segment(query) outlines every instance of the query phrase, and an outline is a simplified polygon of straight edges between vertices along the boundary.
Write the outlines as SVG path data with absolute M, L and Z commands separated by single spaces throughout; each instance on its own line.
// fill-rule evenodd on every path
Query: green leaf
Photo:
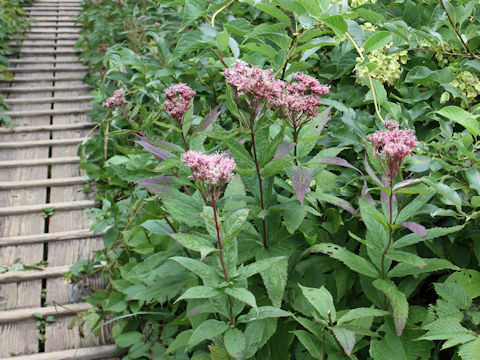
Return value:
M 188 249 L 200 252 L 201 256 L 201 261 L 210 253 L 216 251 L 215 247 L 210 240 L 204 238 L 196 235 L 178 233 L 174 233 L 169 235 L 176 240 L 179 244 Z
M 377 32 L 376 32 L 370 37 L 366 40 L 363 46 L 365 53 L 369 53 L 370 52 L 378 49 L 381 48 L 389 43 L 391 39 L 391 35 L 390 32 L 386 31 L 379 31 Z
M 244 288 L 225 288 L 225 293 L 240 301 L 245 303 L 249 305 L 256 310 L 257 308 L 255 297 L 250 291 Z
M 336 318 L 336 311 L 334 305 L 332 296 L 326 288 L 322 286 L 321 288 L 314 288 L 304 287 L 299 284 L 303 294 L 311 305 L 315 308 L 319 314 L 324 320 L 329 321 L 330 316 L 333 322 Z
M 176 335 L 173 341 L 169 346 L 166 351 L 167 355 L 168 354 L 172 353 L 187 345 L 188 341 L 189 341 L 192 334 L 193 334 L 193 330 L 186 330 L 180 333 L 181 334 Z
M 246 349 L 246 340 L 244 334 L 239 330 L 235 328 L 227 330 L 224 336 L 224 340 L 225 346 L 229 354 L 237 360 L 242 360 Z
M 183 26 L 189 25 L 194 21 L 203 15 L 203 12 L 206 11 L 208 4 L 206 0 L 185 0 L 185 6 L 183 10 Z
M 456 106 L 447 106 L 437 111 L 437 113 L 447 118 L 452 121 L 456 122 L 461 125 L 467 129 L 476 137 L 480 134 L 480 127 L 479 123 L 477 119 L 480 115 L 474 115 Z
M 362 257 L 352 253 L 344 248 L 339 246 L 335 244 L 327 243 L 323 243 L 314 245 L 306 250 L 306 252 L 314 253 L 319 252 L 330 256 L 344 263 L 348 267 L 352 270 L 368 277 L 375 278 L 379 276 L 378 272 L 372 264 Z
M 459 195 L 450 187 L 444 184 L 437 182 L 430 177 L 425 177 L 421 180 L 430 186 L 442 195 L 446 199 L 448 204 L 451 204 L 455 206 L 460 213 L 461 211 L 461 199 Z
M 181 300 L 187 299 L 191 299 L 210 298 L 216 296 L 220 293 L 219 290 L 208 286 L 195 286 L 187 289 L 175 302 L 175 303 Z
M 397 264 L 394 268 L 389 271 L 388 276 L 391 277 L 402 277 L 412 275 L 415 277 L 423 273 L 429 273 L 441 270 L 449 269 L 454 270 L 459 270 L 458 266 L 454 265 L 447 260 L 443 259 L 431 258 L 425 258 L 421 259 L 427 264 L 423 267 L 414 266 L 406 263 Z
M 140 332 L 136 331 L 131 331 L 123 333 L 122 333 L 116 336 L 115 337 L 115 343 L 121 348 L 125 348 L 133 345 L 137 343 L 142 343 L 144 338 L 142 334 Z
M 469 183 L 470 187 L 470 188 L 475 189 L 478 194 L 480 194 L 480 172 L 477 168 L 473 167 L 464 172 L 466 173 L 465 174 Z
M 410 202 L 401 210 L 396 219 L 394 223 L 399 223 L 404 222 L 412 218 L 417 212 L 420 209 L 426 204 L 428 203 L 431 198 L 435 195 L 435 192 L 431 191 L 429 192 L 420 194 L 416 196 L 414 200 Z
M 238 270 L 239 275 L 237 280 L 241 280 L 246 279 L 258 273 L 267 269 L 277 262 L 281 260 L 287 258 L 284 256 L 275 257 L 269 258 L 263 260 L 257 261 L 242 268 L 240 267 Z
M 347 323 L 361 318 L 365 318 L 381 316 L 389 315 L 390 313 L 387 311 L 371 308 L 358 308 L 350 310 L 342 316 L 340 318 L 337 323 L 339 325 L 343 323 Z
M 424 328 L 428 330 L 424 335 L 418 338 L 420 340 L 447 340 L 453 338 L 457 336 L 461 336 L 470 334 L 474 337 L 474 333 L 461 325 L 457 320 L 450 318 L 440 318 L 433 322 L 424 326 Z
M 192 348 L 207 339 L 211 339 L 223 333 L 230 327 L 227 323 L 213 319 L 209 319 L 200 324 L 194 331 L 188 343 L 188 348 Z
M 396 286 L 392 281 L 380 279 L 378 279 L 372 282 L 374 287 L 381 291 L 390 301 L 392 307 L 393 315 L 396 331 L 398 336 L 401 336 L 407 320 L 408 314 L 408 304 L 407 300 L 405 296 Z
M 308 332 L 303 330 L 292 331 L 295 335 L 306 349 L 307 349 L 311 356 L 318 360 L 321 360 L 323 357 L 323 353 L 321 341 L 317 338 Z
M 178 263 L 184 267 L 198 275 L 203 280 L 205 284 L 215 284 L 219 283 L 219 276 L 215 270 L 211 267 L 204 263 L 194 259 L 183 257 L 171 257 L 170 259 Z
M 411 245 L 428 240 L 431 240 L 448 234 L 457 232 L 464 228 L 465 225 L 459 225 L 451 227 L 445 228 L 440 228 L 442 227 L 427 229 L 426 232 L 426 236 L 422 238 L 415 234 L 414 233 L 408 234 L 399 239 L 393 243 L 391 248 L 400 248 Z
M 237 322 L 242 323 L 247 323 L 253 321 L 266 319 L 270 318 L 287 317 L 292 316 L 292 314 L 279 308 L 274 307 L 270 306 L 263 306 L 257 308 L 257 312 L 255 309 L 251 309 L 248 313 L 239 317 Z
M 338 342 L 342 347 L 347 355 L 350 355 L 355 345 L 356 341 L 356 337 L 354 332 L 353 331 L 342 328 L 335 326 L 332 330 L 334 335 Z
M 467 292 L 470 298 L 474 299 L 480 296 L 480 272 L 475 270 L 467 269 L 462 269 L 462 270 L 454 273 L 447 278 L 447 281 L 453 281 L 461 285 Z
M 262 278 L 269 297 L 271 301 L 273 306 L 277 307 L 281 306 L 284 293 L 287 281 L 288 273 L 288 259 L 289 258 L 285 257 L 278 261 L 277 261 L 270 266 L 264 270 L 260 272 Z
M 262 168 L 260 172 L 262 177 L 268 177 L 273 176 L 277 174 L 287 167 L 290 163 L 292 159 L 291 157 L 281 157 L 283 158 L 276 159 L 269 162 Z
M 330 27 L 335 33 L 338 37 L 346 33 L 348 29 L 348 26 L 344 19 L 339 15 L 332 15 L 334 16 L 318 18 L 318 20 L 324 23 Z
M 404 263 L 418 267 L 423 268 L 426 266 L 426 262 L 421 258 L 415 254 L 407 252 L 395 250 L 391 249 L 393 250 L 389 251 L 386 255 L 386 258 L 396 261 L 400 263 Z
M 224 224 L 224 228 L 221 230 L 224 230 L 226 238 L 232 238 L 236 236 L 241 230 L 244 224 L 248 217 L 249 213 L 249 209 L 239 209 L 232 214 L 228 216 Z

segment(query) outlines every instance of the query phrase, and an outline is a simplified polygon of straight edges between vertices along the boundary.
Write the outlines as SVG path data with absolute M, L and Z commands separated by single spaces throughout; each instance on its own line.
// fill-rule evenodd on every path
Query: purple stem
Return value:
M 222 267 L 224 273 L 224 277 L 226 282 L 229 283 L 228 273 L 227 272 L 223 257 L 223 249 L 220 236 L 220 228 L 218 222 L 217 212 L 216 209 L 216 205 L 214 201 L 212 201 L 211 206 L 212 204 L 214 215 L 214 217 L 217 235 L 217 239 L 219 251 L 219 254 Z M 235 325 L 235 321 L 233 317 L 233 310 L 232 301 L 229 295 L 227 295 L 227 298 L 229 305 L 230 321 L 231 325 Z
M 394 178 L 392 167 L 390 170 L 389 168 L 390 185 L 389 206 L 389 238 L 388 243 L 382 254 L 381 265 L 382 278 L 385 279 L 385 270 L 384 266 L 385 258 L 388 252 L 392 242 L 393 228 L 393 197 L 394 193 L 393 184 L 393 176 Z

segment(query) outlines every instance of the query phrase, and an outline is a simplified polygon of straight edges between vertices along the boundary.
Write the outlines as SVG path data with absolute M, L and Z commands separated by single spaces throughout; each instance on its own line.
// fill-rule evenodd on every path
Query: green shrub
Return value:
M 116 321 L 112 334 L 118 347 L 128 349 L 125 359 L 377 359 L 478 359 L 480 226 L 479 108 L 475 101 L 477 91 L 480 6 L 474 1 L 351 1 L 293 0 L 208 2 L 204 0 L 168 1 L 85 1 L 80 20 L 85 26 L 79 43 L 84 61 L 93 68 L 88 78 L 95 87 L 96 116 L 99 132 L 82 146 L 82 166 L 96 182 L 100 207 L 91 211 L 98 231 L 105 231 L 105 248 L 91 262 L 81 261 L 72 270 L 71 278 L 79 279 L 102 263 L 108 287 L 87 297 L 94 307 L 84 318 L 96 332 L 104 320 Z M 295 83 L 294 74 L 301 71 L 331 86 L 315 118 L 292 117 L 271 98 L 258 98 L 228 85 L 223 72 L 239 59 L 265 70 L 272 69 L 275 78 Z M 235 175 L 224 188 L 210 187 L 181 158 L 187 149 L 208 153 L 228 151 L 236 163 Z M 419 143 L 410 155 L 375 148 L 367 136 L 395 123 L 414 130 Z M 196 92 L 190 108 L 179 117 L 170 117 L 166 111 L 164 89 L 183 82 Z M 99 106 L 118 89 L 124 89 L 124 99 L 115 106 Z

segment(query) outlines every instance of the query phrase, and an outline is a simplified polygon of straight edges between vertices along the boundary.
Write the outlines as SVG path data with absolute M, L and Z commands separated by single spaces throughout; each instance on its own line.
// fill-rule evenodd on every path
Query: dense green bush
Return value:
M 9 80 L 13 78 L 12 74 L 7 72 L 8 62 L 7 56 L 13 53 L 13 49 L 8 44 L 9 41 L 15 41 L 19 44 L 23 33 L 28 27 L 28 21 L 25 21 L 25 14 L 21 6 L 25 4 L 30 4 L 32 0 L 0 0 L 0 80 Z M 11 119 L 2 113 L 7 105 L 5 103 L 1 93 L 0 96 L 0 124 L 7 126 L 12 125 Z
M 118 347 L 128 349 L 125 359 L 377 359 L 480 359 L 478 299 L 480 295 L 480 197 L 478 75 L 480 68 L 480 7 L 476 1 L 352 1 L 292 0 L 208 2 L 204 0 L 166 1 L 86 1 L 79 20 L 85 25 L 80 43 L 84 60 L 92 69 L 87 78 L 95 87 L 97 133 L 81 147 L 82 166 L 95 181 L 100 207 L 92 210 L 96 231 L 105 231 L 105 249 L 96 253 L 94 261 L 80 261 L 72 270 L 72 280 L 97 271 L 109 280 L 106 288 L 86 298 L 95 306 L 84 318 L 95 333 L 103 322 L 116 322 L 112 334 Z M 303 72 L 330 86 L 317 116 L 296 122 L 271 100 L 243 93 L 228 85 L 223 72 L 239 59 L 268 70 L 277 78 L 293 83 L 296 72 Z M 213 201 L 204 185 L 180 158 L 187 149 L 208 153 L 227 150 L 236 162 L 236 175 Z M 419 142 L 400 167 L 386 167 L 367 136 L 396 124 L 415 130 Z M 183 82 L 196 92 L 191 108 L 176 121 L 166 113 L 164 89 Z M 116 97 L 101 107 L 102 103 L 121 87 Z

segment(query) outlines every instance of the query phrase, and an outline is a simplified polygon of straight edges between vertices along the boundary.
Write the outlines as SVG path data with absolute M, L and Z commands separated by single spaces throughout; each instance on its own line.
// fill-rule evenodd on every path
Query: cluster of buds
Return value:
M 235 161 L 225 153 L 216 152 L 211 154 L 206 154 L 196 151 L 187 151 L 181 157 L 183 162 L 191 169 L 192 173 L 190 177 L 195 181 L 207 204 L 214 205 L 218 200 L 222 186 L 229 182 L 233 176 L 236 165 Z
M 163 91 L 167 99 L 164 103 L 164 108 L 171 117 L 181 126 L 182 126 L 184 116 L 187 110 L 191 108 L 190 100 L 195 96 L 195 92 L 190 87 L 183 83 L 179 83 L 168 88 Z
M 373 50 L 368 56 L 369 62 L 375 64 L 375 68 L 369 71 L 370 76 L 382 83 L 386 83 L 393 86 L 400 77 L 402 72 L 401 69 L 401 64 L 405 64 L 408 59 L 408 52 L 405 50 L 395 52 L 390 54 L 386 51 L 392 46 L 391 42 L 381 49 Z M 368 70 L 366 66 L 357 66 L 357 76 L 362 77 L 367 77 Z M 357 58 L 357 63 L 361 62 L 361 58 Z
M 270 104 L 271 107 L 280 109 L 283 115 L 287 118 L 291 125 L 296 128 L 307 120 L 314 118 L 318 115 L 318 107 L 321 103 L 321 96 L 329 93 L 330 87 L 319 83 L 317 79 L 300 72 L 293 75 L 296 81 L 290 83 L 282 82 L 284 89 L 280 96 L 272 100 Z
M 399 124 L 394 121 L 386 121 L 384 124 L 387 130 L 378 131 L 368 136 L 368 139 L 374 143 L 374 156 L 377 155 L 382 158 L 382 164 L 385 174 L 389 176 L 391 181 L 397 175 L 405 157 L 411 153 L 413 149 L 418 143 L 415 135 L 415 131 L 410 129 L 399 129 Z
M 101 44 L 98 44 L 97 49 L 98 52 L 106 52 L 108 48 L 108 44 L 103 43 L 99 43 Z
M 109 97 L 106 101 L 104 101 L 102 105 L 104 108 L 108 108 L 122 105 L 126 103 L 126 99 L 124 97 L 124 92 L 123 88 L 119 88 L 121 89 L 117 89 L 114 93 L 113 96 Z

